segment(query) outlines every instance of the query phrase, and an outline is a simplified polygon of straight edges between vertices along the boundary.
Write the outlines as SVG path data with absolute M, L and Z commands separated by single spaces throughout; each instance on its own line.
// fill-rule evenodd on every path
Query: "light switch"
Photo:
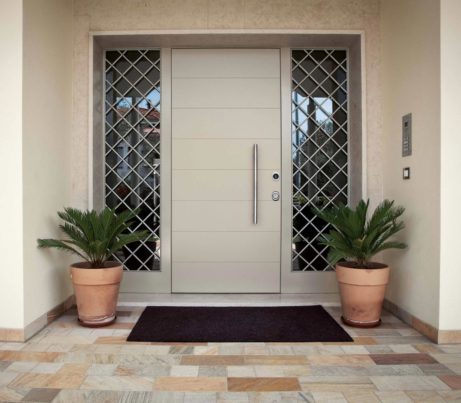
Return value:
M 403 179 L 406 180 L 410 179 L 410 167 L 407 167 L 403 168 Z

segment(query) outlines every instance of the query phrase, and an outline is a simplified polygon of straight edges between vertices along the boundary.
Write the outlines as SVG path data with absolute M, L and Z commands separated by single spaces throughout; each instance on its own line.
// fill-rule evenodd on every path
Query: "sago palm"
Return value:
M 354 209 L 342 205 L 321 211 L 317 209 L 314 213 L 333 226 L 329 233 L 322 235 L 321 244 L 329 247 L 329 261 L 333 265 L 342 260 L 355 261 L 357 267 L 362 268 L 370 267 L 370 261 L 374 255 L 384 250 L 393 248 L 404 249 L 406 244 L 388 239 L 404 228 L 404 222 L 398 220 L 404 212 L 404 208 L 400 206 L 395 206 L 393 201 L 385 200 L 381 202 L 368 219 L 369 199 L 366 203 L 362 199 Z
M 93 210 L 87 210 L 83 211 L 72 208 L 65 208 L 63 212 L 58 212 L 58 216 L 65 222 L 58 226 L 68 238 L 59 240 L 55 239 L 38 239 L 38 248 L 55 248 L 75 254 L 91 264 L 91 268 L 99 268 L 104 267 L 104 263 L 111 258 L 111 256 L 128 244 L 133 242 L 145 240 L 149 237 L 148 231 L 139 231 L 129 232 L 129 228 L 137 214 L 137 211 L 131 211 L 127 210 L 118 214 L 110 208 L 106 208 L 99 213 Z

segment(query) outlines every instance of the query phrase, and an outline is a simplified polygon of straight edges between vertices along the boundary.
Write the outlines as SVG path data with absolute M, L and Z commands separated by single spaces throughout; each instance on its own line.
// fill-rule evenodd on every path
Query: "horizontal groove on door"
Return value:
M 174 125 L 173 138 L 192 138 L 197 139 L 201 138 L 230 139 L 258 139 L 265 138 L 280 139 L 280 112 L 279 108 L 261 109 L 252 109 L 246 108 L 240 109 L 236 109 L 229 113 L 228 108 L 217 109 L 207 108 L 200 109 L 181 108 L 172 110 L 172 114 Z M 236 122 L 245 122 L 245 124 L 236 124 Z
M 217 78 L 221 77 L 232 78 L 280 78 L 279 49 L 213 49 L 210 53 L 210 49 L 182 49 L 180 50 L 173 50 L 173 56 L 175 60 L 173 64 L 172 73 L 172 78 L 197 78 L 212 77 Z M 231 56 L 233 63 L 228 63 Z
M 252 200 L 252 170 L 186 170 L 174 170 L 172 188 L 172 197 L 173 201 L 237 201 Z M 259 170 L 260 189 L 275 189 L 275 182 L 271 179 L 272 170 Z M 272 200 L 270 192 L 261 191 L 259 195 L 259 200 L 264 201 Z M 277 184 L 277 187 L 281 185 Z
M 172 94 L 174 102 L 173 108 L 182 107 L 200 107 L 205 108 L 217 105 L 228 108 L 229 107 L 251 108 L 255 107 L 272 108 L 280 108 L 280 102 L 279 96 L 280 88 L 280 80 L 275 78 L 246 80 L 248 79 L 215 79 L 211 78 L 203 79 L 178 79 L 172 79 L 173 90 Z
M 253 232 L 208 232 L 173 232 L 174 252 L 173 262 L 279 262 L 280 256 L 279 248 L 280 238 L 279 231 L 269 232 L 259 232 L 256 237 Z M 236 249 L 231 245 L 239 245 L 238 254 Z M 192 238 L 195 242 L 190 242 Z
M 214 139 L 173 139 L 173 154 L 172 169 L 220 169 L 224 168 L 233 169 L 251 169 L 252 165 L 252 152 L 253 144 L 257 141 L 259 149 L 259 169 L 279 169 L 280 165 L 280 152 L 279 141 L 275 140 L 236 140 L 224 139 L 220 140 Z
M 279 283 L 280 269 L 279 262 L 235 263 L 230 262 L 222 263 L 206 262 L 208 263 L 176 263 L 173 272 L 173 292 L 189 292 L 230 293 L 228 292 L 241 293 L 279 292 Z M 193 276 L 189 275 L 190 272 L 194 272 Z
M 252 232 L 259 231 L 279 231 L 280 227 L 280 220 L 274 220 L 273 217 L 279 215 L 279 205 L 271 201 L 261 201 L 259 207 L 259 212 L 258 227 L 252 223 L 252 207 L 253 205 L 251 201 L 173 201 L 173 207 L 175 214 L 173 217 L 173 231 L 183 232 L 222 231 L 248 231 Z M 207 217 L 206 221 L 202 217 Z

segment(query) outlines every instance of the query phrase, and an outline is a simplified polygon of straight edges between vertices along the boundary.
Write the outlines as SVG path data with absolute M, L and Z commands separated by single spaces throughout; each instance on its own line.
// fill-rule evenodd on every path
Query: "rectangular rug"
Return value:
M 348 334 L 329 314 L 321 305 L 311 306 L 243 307 L 180 307 L 176 306 L 146 307 L 127 339 L 128 341 L 149 342 L 349 342 L 354 341 Z

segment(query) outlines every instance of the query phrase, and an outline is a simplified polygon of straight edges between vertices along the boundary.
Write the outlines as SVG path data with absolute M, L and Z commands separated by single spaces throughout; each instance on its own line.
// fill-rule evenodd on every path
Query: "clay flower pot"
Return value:
M 91 268 L 90 264 L 85 262 L 71 265 L 70 272 L 75 294 L 79 321 L 83 326 L 94 327 L 98 327 L 108 325 L 114 322 L 116 318 L 116 308 L 120 284 L 123 272 L 122 265 L 117 262 L 109 262 L 105 262 L 104 268 Z
M 381 322 L 380 318 L 385 294 L 386 286 L 389 280 L 389 267 L 385 265 L 377 263 L 373 263 L 370 269 L 357 268 L 354 263 L 342 262 L 337 264 L 335 269 L 337 278 L 339 285 L 342 310 L 342 319 L 345 324 L 356 327 L 373 327 L 378 326 Z

